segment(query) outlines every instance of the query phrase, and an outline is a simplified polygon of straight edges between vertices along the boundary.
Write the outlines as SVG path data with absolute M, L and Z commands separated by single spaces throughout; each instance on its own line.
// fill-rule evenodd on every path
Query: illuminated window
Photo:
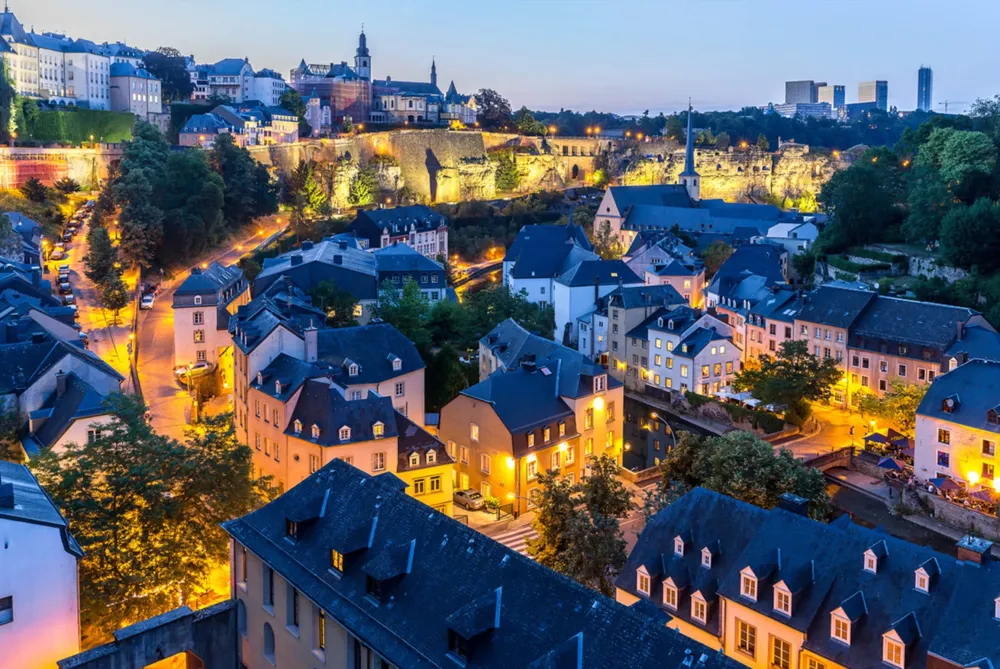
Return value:
M 313 439 L 318 439 L 320 435 L 320 429 L 318 425 L 314 423 L 311 429 L 311 434 Z
M 343 561 L 344 557 L 343 554 L 335 550 L 331 550 L 331 568 L 337 573 L 343 573 Z
M 737 650 L 755 659 L 756 651 L 756 628 L 737 618 L 736 622 L 737 630 Z
M 741 595 L 756 602 L 757 596 L 757 579 L 751 575 L 747 574 L 743 574 L 741 580 Z
M 893 666 L 901 668 L 905 665 L 903 663 L 904 657 L 904 649 L 902 644 L 894 640 L 887 637 L 883 637 L 884 641 L 883 650 L 883 662 Z
M 771 650 L 771 660 L 770 667 L 773 669 L 790 669 L 791 647 L 790 643 L 776 637 L 772 637 Z
M 663 604 L 668 608 L 672 610 L 677 610 L 678 604 L 678 593 L 677 588 L 664 582 Z
M 476 423 L 470 423 L 470 437 L 473 442 L 478 442 L 480 434 L 479 427 Z
M 647 596 L 650 594 L 650 577 L 644 568 L 640 567 L 637 573 L 637 588 L 639 592 Z
M 373 423 L 373 434 L 374 438 L 378 439 L 384 437 L 384 424 L 380 422 Z

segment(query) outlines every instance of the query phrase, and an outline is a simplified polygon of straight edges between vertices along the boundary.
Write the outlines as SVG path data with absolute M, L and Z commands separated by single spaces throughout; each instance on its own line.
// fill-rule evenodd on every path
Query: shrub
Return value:
M 694 409 L 698 409 L 711 401 L 711 398 L 689 391 L 685 391 L 684 396 L 690 406 Z

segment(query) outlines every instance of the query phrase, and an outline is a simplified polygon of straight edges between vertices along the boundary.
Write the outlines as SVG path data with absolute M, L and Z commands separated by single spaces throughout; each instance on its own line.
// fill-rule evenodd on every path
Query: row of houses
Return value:
M 207 113 L 192 115 L 179 130 L 179 145 L 211 149 L 220 135 L 229 134 L 240 147 L 288 144 L 297 142 L 299 134 L 298 119 L 294 113 L 277 106 L 271 106 L 258 100 L 250 100 L 237 104 L 225 104 L 217 106 Z

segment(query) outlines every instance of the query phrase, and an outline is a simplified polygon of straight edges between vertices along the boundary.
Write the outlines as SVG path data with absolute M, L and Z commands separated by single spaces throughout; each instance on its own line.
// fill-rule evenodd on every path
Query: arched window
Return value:
M 273 630 L 269 623 L 264 623 L 264 656 L 272 665 L 275 664 L 275 640 Z
M 238 631 L 243 637 L 247 637 L 247 616 L 246 607 L 243 600 L 237 600 L 237 613 Z
M 201 305 L 202 303 L 202 296 L 198 295 L 194 296 L 194 304 L 197 305 Z
M 314 423 L 311 430 L 312 438 L 315 439 L 319 438 L 320 434 L 320 429 L 318 425 Z

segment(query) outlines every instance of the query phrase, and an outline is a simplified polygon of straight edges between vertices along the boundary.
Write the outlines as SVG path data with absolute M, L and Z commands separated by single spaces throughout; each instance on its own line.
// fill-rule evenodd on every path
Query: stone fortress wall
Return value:
M 490 152 L 506 148 L 514 149 L 515 162 L 522 178 L 518 193 L 585 185 L 591 179 L 601 157 L 622 172 L 619 181 L 625 185 L 662 184 L 677 183 L 684 161 L 684 147 L 671 140 L 657 140 L 635 145 L 605 138 L 523 137 L 515 134 L 467 131 L 402 129 L 333 139 L 311 140 L 291 145 L 250 147 L 257 160 L 287 174 L 302 160 L 312 160 L 321 166 L 333 166 L 332 186 L 334 206 L 346 207 L 347 188 L 359 168 L 376 155 L 391 155 L 400 165 L 379 170 L 379 182 L 390 191 L 406 186 L 426 202 L 452 202 L 493 199 L 499 195 L 495 181 L 495 165 L 486 157 Z M 785 143 L 775 152 L 695 149 L 696 168 L 702 177 L 702 197 L 746 202 L 752 196 L 799 197 L 807 193 L 816 194 L 835 171 L 849 165 L 853 156 L 846 151 L 837 158 L 810 150 L 808 146 Z

